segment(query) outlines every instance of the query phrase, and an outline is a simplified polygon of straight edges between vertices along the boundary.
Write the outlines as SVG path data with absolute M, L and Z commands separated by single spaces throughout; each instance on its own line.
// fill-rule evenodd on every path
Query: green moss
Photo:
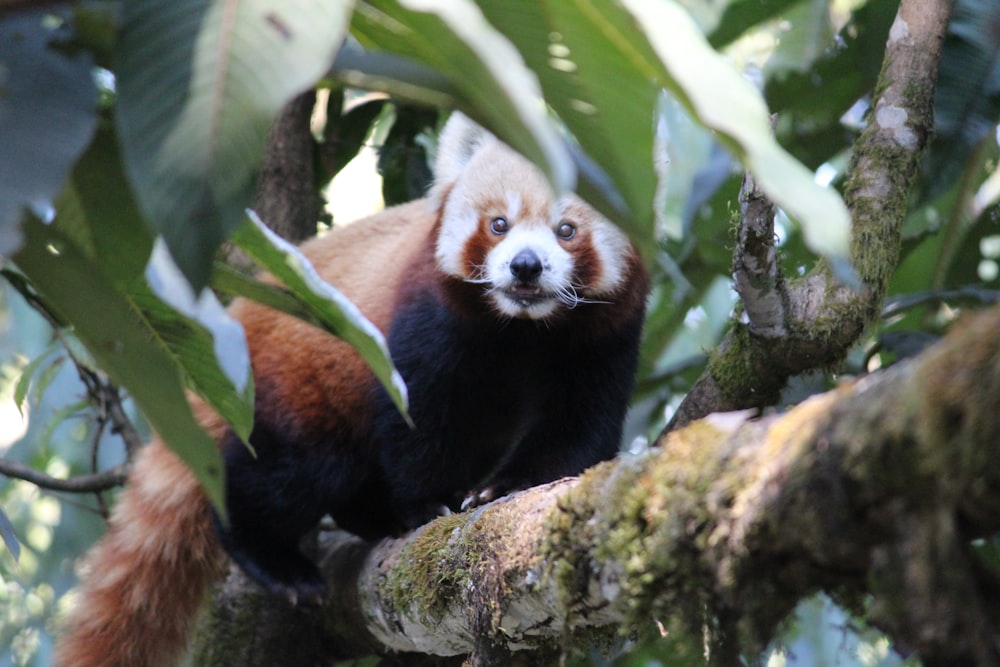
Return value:
M 642 486 L 646 486 L 647 492 L 641 518 L 643 529 L 635 543 L 619 545 L 629 559 L 626 563 L 626 579 L 622 588 L 629 596 L 633 624 L 652 615 L 662 618 L 677 618 L 688 621 L 700 618 L 701 601 L 707 588 L 706 577 L 701 565 L 701 554 L 707 540 L 705 527 L 711 525 L 711 511 L 703 502 L 713 484 L 720 467 L 718 444 L 722 436 L 718 429 L 705 422 L 698 422 L 679 433 L 666 444 L 664 455 L 657 458 Z
M 475 617 L 469 619 L 471 627 L 484 637 L 499 631 L 503 600 L 523 581 L 524 573 L 505 571 L 495 568 L 496 553 L 510 553 L 517 534 L 516 517 L 498 508 L 493 508 L 479 514 L 471 524 L 468 513 L 440 518 L 422 528 L 400 555 L 400 561 L 381 583 L 382 597 L 390 600 L 397 613 L 406 614 L 418 621 L 440 622 L 450 610 L 465 609 L 478 612 Z M 460 595 L 466 604 L 455 604 Z M 470 580 L 475 582 L 475 586 L 467 586 Z
M 543 576 L 555 583 L 560 606 L 570 609 L 582 596 L 586 589 L 588 579 L 586 569 L 587 551 L 590 540 L 584 541 L 589 532 L 588 519 L 593 516 L 593 508 L 586 500 L 593 496 L 590 492 L 593 475 L 585 475 L 578 486 L 558 500 L 556 510 L 548 517 L 546 533 L 551 537 L 540 547 L 540 555 L 546 566 Z
M 701 530 L 709 524 L 710 510 L 701 503 L 719 469 L 718 456 L 719 429 L 698 422 L 673 436 L 653 461 L 641 461 L 633 466 L 622 460 L 613 468 L 586 475 L 550 522 L 551 538 L 544 551 L 550 577 L 554 577 L 562 604 L 571 610 L 585 597 L 594 561 L 616 574 L 619 590 L 614 602 L 626 617 L 623 628 L 646 627 L 652 618 L 700 619 L 707 579 L 700 566 L 700 554 L 708 538 Z M 595 499 L 605 498 L 615 504 L 595 507 Z
M 727 402 L 731 405 L 768 405 L 776 401 L 785 382 L 785 377 L 781 374 L 759 367 L 767 361 L 758 357 L 760 356 L 752 341 L 748 327 L 740 322 L 734 322 L 727 338 L 727 344 L 724 348 L 715 350 L 709 357 L 708 369 Z
M 401 554 L 401 560 L 407 567 L 395 567 L 381 584 L 383 596 L 391 600 L 397 613 L 410 613 L 428 617 L 439 622 L 447 610 L 449 601 L 460 590 L 458 583 L 466 572 L 457 559 L 457 550 L 453 540 L 456 530 L 468 520 L 463 514 L 438 519 L 425 526 Z
M 216 665 L 228 665 L 233 656 L 243 655 L 247 644 L 251 643 L 260 619 L 266 617 L 267 610 L 275 604 L 273 597 L 262 590 L 258 592 L 249 592 L 239 597 L 236 604 L 213 604 L 210 613 L 205 613 L 200 617 L 196 630 L 196 636 L 191 649 L 192 663 L 209 667 Z

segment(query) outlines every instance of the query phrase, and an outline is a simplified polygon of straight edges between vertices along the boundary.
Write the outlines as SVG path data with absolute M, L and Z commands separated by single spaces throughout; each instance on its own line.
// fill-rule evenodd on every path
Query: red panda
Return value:
M 305 243 L 302 249 L 323 278 L 343 291 L 386 336 L 392 358 L 407 383 L 413 427 L 406 423 L 359 356 L 346 344 L 305 323 L 247 300 L 234 301 L 230 311 L 245 327 L 256 384 L 254 458 L 218 416 L 195 400 L 196 416 L 220 445 L 226 468 L 228 526 L 220 525 L 192 474 L 156 439 L 138 455 L 106 533 L 89 555 L 76 604 L 58 646 L 56 664 L 63 667 L 162 666 L 179 660 L 206 590 L 229 557 L 264 586 L 295 601 L 319 602 L 326 590 L 316 566 L 299 551 L 300 538 L 327 514 L 341 527 L 368 539 L 399 534 L 444 512 L 578 472 L 617 453 L 636 368 L 649 279 L 638 255 L 623 233 L 575 195 L 555 196 L 540 170 L 467 118 L 455 113 L 441 134 L 435 182 L 428 198 L 398 206 Z

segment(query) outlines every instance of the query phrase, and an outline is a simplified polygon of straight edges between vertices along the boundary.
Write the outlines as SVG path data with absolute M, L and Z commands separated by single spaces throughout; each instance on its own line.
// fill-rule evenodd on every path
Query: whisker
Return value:
M 570 309 L 572 309 L 581 304 L 610 304 L 613 302 L 593 299 L 579 296 L 577 290 L 577 286 L 571 284 L 567 286 L 559 288 L 556 292 L 556 298 Z
M 463 281 L 472 284 L 488 284 L 492 282 L 487 275 L 487 270 L 485 265 L 475 265 L 473 275 L 469 277 L 463 278 Z
M 612 305 L 615 303 L 614 301 L 598 299 L 592 299 L 583 297 L 579 297 L 580 299 L 580 303 L 595 304 L 599 304 Z M 578 286 L 574 285 L 574 290 L 579 289 L 583 289 L 583 286 Z

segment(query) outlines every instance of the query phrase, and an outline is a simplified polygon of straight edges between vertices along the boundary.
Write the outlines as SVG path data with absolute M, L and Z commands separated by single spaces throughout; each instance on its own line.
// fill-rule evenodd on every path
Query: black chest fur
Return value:
M 641 308 L 610 318 L 604 304 L 584 304 L 554 321 L 540 322 L 499 318 L 469 298 L 458 307 L 436 287 L 412 290 L 397 307 L 387 335 L 391 354 L 408 387 L 412 429 L 374 380 L 357 391 L 370 391 L 363 414 L 345 416 L 352 423 L 304 430 L 305 436 L 283 426 L 282 406 L 271 403 L 266 392 L 259 392 L 257 418 L 251 440 L 257 454 L 253 457 L 231 433 L 222 444 L 227 468 L 228 527 L 220 526 L 220 537 L 228 552 L 248 573 L 277 591 L 294 590 L 310 596 L 324 588 L 316 568 L 298 552 L 298 540 L 327 512 L 344 528 L 368 539 L 398 533 L 426 522 L 445 508 L 458 509 L 465 495 L 486 489 L 494 496 L 577 473 L 616 454 L 637 360 L 643 313 Z
M 404 525 L 419 523 L 425 510 L 431 512 L 443 505 L 455 507 L 465 493 L 486 483 L 509 461 L 528 433 L 534 431 L 560 400 L 560 370 L 566 364 L 558 333 L 537 322 L 499 319 L 491 314 L 472 318 L 459 317 L 431 292 L 417 293 L 398 311 L 387 337 L 392 357 L 408 386 L 413 429 L 405 423 L 380 389 L 377 394 L 373 440 L 384 479 L 390 484 L 387 493 Z

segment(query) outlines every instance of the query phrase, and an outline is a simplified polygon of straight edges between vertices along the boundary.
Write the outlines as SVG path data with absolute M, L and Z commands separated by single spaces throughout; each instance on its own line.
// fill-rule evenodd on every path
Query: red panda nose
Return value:
M 543 271 L 543 266 L 541 261 L 537 254 L 530 249 L 523 249 L 516 254 L 510 263 L 510 270 L 515 279 L 521 283 L 532 283 L 536 281 Z

